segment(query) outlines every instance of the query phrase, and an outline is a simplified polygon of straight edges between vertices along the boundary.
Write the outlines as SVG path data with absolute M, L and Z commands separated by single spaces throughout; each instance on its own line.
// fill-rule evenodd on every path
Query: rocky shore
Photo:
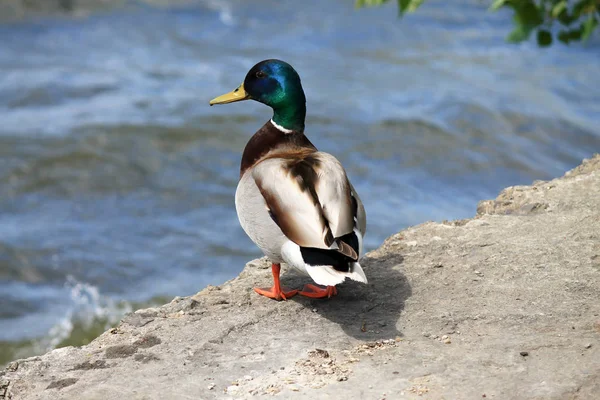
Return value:
M 497 199 L 481 202 L 473 219 L 436 223 L 430 222 L 407 229 L 387 239 L 380 248 L 366 255 L 363 264 L 370 281 L 369 286 L 351 282 L 341 285 L 338 296 L 327 301 L 297 297 L 281 303 L 255 295 L 251 287 L 271 284 L 269 264 L 263 259 L 250 262 L 238 277 L 218 287 L 208 287 L 191 297 L 177 298 L 162 307 L 136 311 L 87 346 L 56 349 L 43 356 L 14 361 L 0 375 L 0 399 L 193 399 L 278 397 L 328 399 L 411 399 L 593 399 L 600 393 L 600 155 L 595 156 L 559 179 L 504 189 Z M 282 278 L 285 286 L 300 287 L 309 279 L 289 273 Z

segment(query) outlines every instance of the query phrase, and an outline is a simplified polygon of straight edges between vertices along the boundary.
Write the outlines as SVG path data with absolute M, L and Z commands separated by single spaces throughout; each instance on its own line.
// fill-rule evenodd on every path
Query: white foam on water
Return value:
M 209 9 L 214 10 L 218 12 L 219 19 L 224 25 L 229 26 L 235 26 L 237 22 L 233 15 L 232 9 L 232 5 L 222 1 L 223 0 L 207 0 L 205 4 Z
M 72 276 L 68 275 L 64 287 L 69 290 L 72 305 L 63 317 L 51 328 L 46 336 L 39 340 L 37 347 L 38 352 L 45 352 L 54 349 L 62 342 L 70 337 L 74 329 L 76 324 L 82 325 L 83 330 L 90 330 L 92 326 L 100 321 L 105 323 L 104 329 L 107 329 L 118 322 L 124 314 L 133 311 L 130 303 L 118 301 L 108 296 L 102 295 L 97 287 L 88 283 L 81 282 Z

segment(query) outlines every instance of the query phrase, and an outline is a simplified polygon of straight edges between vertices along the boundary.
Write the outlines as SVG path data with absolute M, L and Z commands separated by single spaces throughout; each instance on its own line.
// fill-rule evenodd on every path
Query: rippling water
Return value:
M 418 13 L 398 21 L 394 7 L 355 11 L 351 1 L 224 1 L 207 1 L 185 8 L 128 8 L 78 19 L 51 18 L 0 25 L 0 364 L 12 358 L 43 351 L 57 345 L 86 343 L 131 308 L 194 293 L 208 284 L 219 284 L 236 275 L 248 260 L 261 255 L 238 225 L 233 203 L 241 152 L 250 135 L 271 116 L 267 107 L 251 102 L 208 108 L 208 99 L 237 87 L 252 64 L 266 58 L 281 58 L 293 64 L 301 75 L 308 100 L 307 134 L 320 149 L 333 153 L 344 163 L 366 206 L 369 218 L 368 248 L 375 248 L 385 237 L 409 225 L 426 221 L 472 217 L 478 200 L 493 197 L 505 186 L 556 177 L 600 149 L 600 51 L 597 37 L 583 46 L 557 46 L 543 51 L 532 44 L 508 45 L 503 38 L 510 28 L 509 15 L 486 13 L 486 5 L 477 1 L 429 1 Z

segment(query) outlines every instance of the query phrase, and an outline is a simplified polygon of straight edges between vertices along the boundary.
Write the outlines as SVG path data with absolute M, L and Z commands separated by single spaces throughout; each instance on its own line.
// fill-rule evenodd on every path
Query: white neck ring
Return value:
M 278 124 L 272 119 L 270 121 L 274 127 L 278 129 L 280 131 L 284 133 L 288 134 L 293 132 L 293 130 L 284 128 L 284 127 Z

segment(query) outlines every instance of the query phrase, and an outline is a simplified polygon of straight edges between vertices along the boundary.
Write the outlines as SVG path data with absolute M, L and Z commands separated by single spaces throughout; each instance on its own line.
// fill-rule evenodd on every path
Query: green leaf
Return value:
M 570 41 L 577 41 L 581 40 L 582 33 L 583 29 L 583 26 L 578 27 L 580 28 L 570 30 L 569 33 L 569 37 Z
M 552 43 L 552 36 L 550 32 L 546 30 L 540 29 L 537 33 L 537 41 L 539 46 L 542 47 L 547 47 L 551 45 Z
M 531 31 L 525 29 L 521 26 L 516 26 L 509 34 L 507 37 L 506 41 L 513 43 L 517 43 L 521 42 L 525 40 L 529 37 Z
M 558 21 L 562 24 L 566 26 L 568 26 L 574 22 L 575 20 L 576 22 L 577 17 L 568 13 L 568 10 L 564 9 L 558 16 Z
M 496 11 L 502 7 L 503 6 L 504 6 L 507 1 L 508 0 L 494 0 L 494 1 L 490 7 L 490 10 L 495 11 Z
M 402 16 L 406 13 L 411 13 L 415 11 L 423 2 L 425 0 L 397 0 L 399 11 L 400 16 Z
M 594 4 L 595 0 L 580 0 L 574 5 L 573 9 L 572 14 L 578 18 L 584 14 L 588 13 L 591 10 L 595 8 Z
M 509 42 L 516 43 L 521 42 L 529 38 L 531 32 L 539 27 L 544 22 L 543 15 L 543 9 L 538 7 L 532 0 L 523 0 L 518 3 L 508 3 L 514 10 L 513 22 L 515 26 L 512 32 L 508 35 L 507 39 Z
M 543 9 L 538 7 L 532 0 L 527 0 L 514 9 L 516 13 L 515 16 L 517 19 L 519 24 L 532 28 L 536 27 L 543 23 Z
M 400 17 L 406 13 L 414 12 L 425 0 L 397 0 L 399 11 Z M 372 7 L 380 6 L 390 1 L 391 0 L 355 0 L 355 8 Z
M 402 15 L 405 13 L 409 6 L 411 2 L 411 0 L 398 0 L 398 4 L 400 15 Z
M 593 14 L 592 13 L 584 23 L 583 26 L 582 36 L 582 40 L 585 41 L 589 38 L 594 30 L 598 24 L 598 22 Z
M 561 30 L 558 35 L 558 40 L 565 44 L 568 44 L 570 40 L 570 35 L 569 31 L 563 30 Z
M 416 11 L 418 7 L 422 4 L 424 0 L 412 0 L 410 3 L 408 9 L 407 7 L 407 12 L 411 13 L 412 12 Z
M 566 0 L 562 0 L 555 4 L 552 9 L 551 14 L 553 18 L 557 18 L 567 7 L 567 2 Z
M 355 3 L 355 8 L 371 7 L 375 6 L 379 6 L 389 1 L 390 0 L 356 0 Z

